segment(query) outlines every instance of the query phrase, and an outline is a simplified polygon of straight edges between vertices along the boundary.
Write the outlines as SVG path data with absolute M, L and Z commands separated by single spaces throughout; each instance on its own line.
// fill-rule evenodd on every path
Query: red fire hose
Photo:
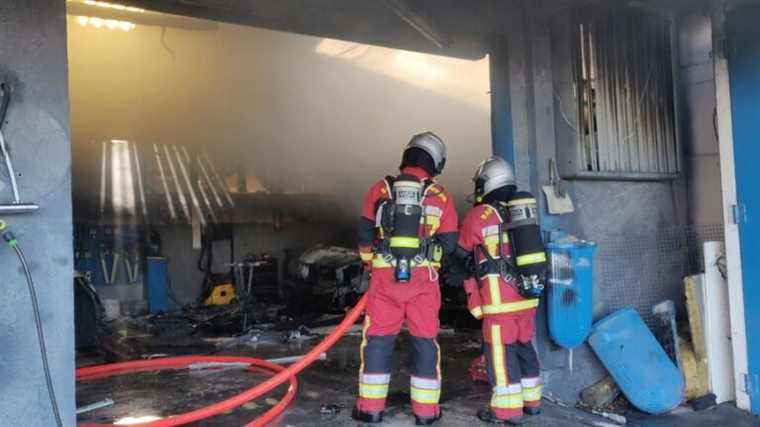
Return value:
M 295 395 L 297 387 L 296 376 L 336 343 L 356 321 L 363 311 L 366 304 L 366 294 L 347 315 L 334 331 L 302 358 L 287 368 L 259 359 L 242 357 L 220 356 L 182 356 L 99 365 L 80 368 L 76 370 L 76 380 L 91 380 L 130 373 L 168 369 L 181 369 L 195 363 L 249 363 L 252 370 L 260 369 L 277 373 L 265 381 L 239 394 L 217 403 L 188 412 L 152 422 L 141 424 L 139 426 L 161 427 L 176 426 L 205 419 L 240 406 L 271 391 L 286 381 L 290 380 L 290 386 L 284 397 L 267 412 L 247 425 L 257 427 L 266 425 L 283 412 Z M 111 426 L 110 424 L 80 424 L 80 427 L 100 427 Z

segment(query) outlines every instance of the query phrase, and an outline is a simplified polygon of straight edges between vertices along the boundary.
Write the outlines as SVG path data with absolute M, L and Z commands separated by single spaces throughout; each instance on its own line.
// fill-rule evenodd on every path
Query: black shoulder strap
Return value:
M 427 190 L 431 187 L 437 184 L 433 179 L 426 179 L 423 181 L 422 194 L 424 196 Z M 440 188 L 439 191 L 441 191 Z

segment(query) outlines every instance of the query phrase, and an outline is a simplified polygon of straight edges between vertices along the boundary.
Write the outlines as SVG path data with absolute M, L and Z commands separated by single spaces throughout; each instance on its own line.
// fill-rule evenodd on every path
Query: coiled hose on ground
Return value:
M 188 412 L 147 423 L 139 426 L 161 427 L 176 426 L 205 419 L 240 406 L 271 391 L 286 381 L 290 381 L 290 387 L 283 398 L 267 412 L 247 425 L 247 427 L 260 427 L 266 425 L 282 413 L 295 396 L 297 385 L 296 376 L 335 344 L 355 323 L 364 310 L 367 298 L 365 294 L 334 331 L 298 361 L 286 368 L 260 359 L 228 356 L 186 356 L 134 361 L 85 367 L 76 370 L 76 380 L 89 380 L 130 373 L 167 369 L 183 369 L 194 363 L 249 363 L 251 370 L 262 370 L 276 373 L 271 378 L 239 394 L 220 402 Z M 80 427 L 105 427 L 109 424 L 81 424 Z

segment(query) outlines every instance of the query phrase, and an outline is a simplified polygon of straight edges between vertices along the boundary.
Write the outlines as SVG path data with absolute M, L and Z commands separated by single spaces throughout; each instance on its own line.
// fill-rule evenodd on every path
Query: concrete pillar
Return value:
M 71 200 L 71 152 L 69 134 L 68 92 L 65 0 L 2 0 L 0 4 L 0 78 L 13 86 L 13 95 L 2 130 L 10 150 L 23 202 L 37 203 L 41 207 L 37 213 L 1 217 L 16 236 L 27 258 L 36 287 L 53 383 L 64 426 L 75 426 L 74 373 L 73 238 Z M 3 242 L 0 246 L 0 273 L 2 277 L 2 298 L 0 302 L 0 347 L 3 351 L 0 364 L 2 398 L 0 402 L 0 424 L 7 426 L 46 427 L 55 425 L 44 377 L 31 303 L 24 274 L 14 252 Z M 12 196 L 4 164 L 0 169 L 0 204 L 10 203 Z
M 494 40 L 490 54 L 490 71 L 491 105 L 492 153 L 502 157 L 514 165 L 514 143 L 512 126 L 509 61 L 507 40 L 503 37 L 499 37 Z

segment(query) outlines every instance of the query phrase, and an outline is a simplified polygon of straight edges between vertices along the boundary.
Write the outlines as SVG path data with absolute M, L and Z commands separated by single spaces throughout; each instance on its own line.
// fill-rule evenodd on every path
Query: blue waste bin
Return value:
M 147 292 L 149 311 L 151 314 L 168 313 L 168 260 L 164 257 L 147 257 Z
M 616 312 L 604 318 L 595 324 L 589 337 L 589 344 L 630 402 L 639 409 L 650 414 L 663 414 L 673 409 L 683 401 L 685 384 L 682 374 L 666 353 L 635 310 L 628 308 Z
M 548 327 L 551 338 L 557 345 L 569 349 L 575 348 L 585 341 L 591 329 L 593 310 L 593 260 L 596 244 L 592 242 L 572 240 L 564 238 L 547 244 L 549 267 L 547 301 Z

